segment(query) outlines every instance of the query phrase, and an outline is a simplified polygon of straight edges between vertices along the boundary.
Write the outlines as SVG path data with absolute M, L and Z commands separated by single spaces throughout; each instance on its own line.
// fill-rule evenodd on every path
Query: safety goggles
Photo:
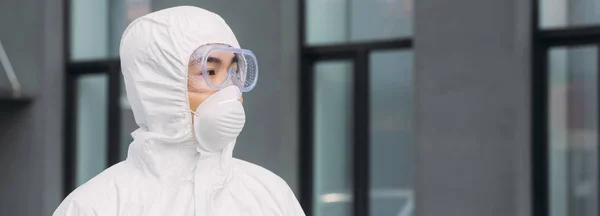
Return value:
M 190 91 L 204 92 L 214 90 L 219 90 L 232 85 L 238 86 L 242 92 L 246 92 L 250 91 L 256 86 L 258 75 L 258 66 L 256 57 L 252 51 L 244 49 L 235 48 L 225 45 L 212 45 L 205 45 L 197 49 L 192 55 L 190 62 L 190 69 L 192 70 L 188 75 L 188 87 Z

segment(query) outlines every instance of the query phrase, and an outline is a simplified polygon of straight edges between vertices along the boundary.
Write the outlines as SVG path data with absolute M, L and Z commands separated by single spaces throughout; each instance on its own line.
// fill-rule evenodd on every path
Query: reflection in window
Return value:
M 370 96 L 371 102 L 370 119 L 370 185 L 370 215 L 393 216 L 413 216 L 414 201 L 413 188 L 414 166 L 415 166 L 413 133 L 413 76 L 413 56 L 411 51 L 386 51 L 371 53 L 370 62 Z
M 598 105 L 598 85 L 597 81 L 598 71 L 598 49 L 594 46 L 589 47 L 554 48 L 550 51 L 549 58 L 549 124 L 549 172 L 550 210 L 551 216 L 596 216 L 598 212 L 597 200 L 598 182 Z
M 108 99 L 107 95 L 108 77 L 106 74 L 95 74 L 91 75 L 84 75 L 77 77 L 77 101 L 76 150 L 76 186 L 81 185 L 105 169 L 107 162 L 107 107 Z
M 352 64 L 348 62 L 322 62 L 315 65 L 315 83 L 314 96 L 315 100 L 314 113 L 314 191 L 314 216 L 342 216 L 351 215 L 352 203 L 352 133 Z

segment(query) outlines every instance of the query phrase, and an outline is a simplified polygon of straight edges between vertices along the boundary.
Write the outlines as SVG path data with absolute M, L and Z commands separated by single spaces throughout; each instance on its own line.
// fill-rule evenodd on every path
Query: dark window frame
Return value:
M 299 150 L 300 202 L 306 215 L 313 215 L 314 211 L 314 166 L 314 136 L 313 131 L 314 119 L 314 64 L 320 61 L 335 60 L 349 60 L 353 62 L 353 99 L 353 127 L 352 160 L 353 204 L 352 211 L 354 216 L 369 216 L 370 188 L 370 175 L 369 171 L 370 159 L 370 136 L 370 115 L 369 111 L 370 107 L 369 88 L 370 81 L 369 56 L 373 51 L 394 50 L 411 50 L 413 46 L 412 36 L 393 39 L 361 42 L 339 43 L 328 45 L 307 45 L 306 40 L 306 0 L 299 0 L 299 42 L 298 46 L 300 51 L 300 89 L 299 94 L 300 110 L 299 114 L 300 142 Z
M 63 23 L 64 27 L 63 34 L 63 54 L 66 71 L 65 76 L 65 87 L 64 91 L 65 95 L 64 127 L 63 168 L 63 196 L 66 196 L 76 188 L 76 183 L 77 169 L 76 165 L 77 149 L 76 139 L 77 133 L 77 101 L 78 90 L 76 86 L 78 78 L 83 75 L 94 74 L 105 74 L 108 76 L 107 95 L 107 131 L 106 138 L 107 162 L 106 167 L 110 167 L 120 161 L 121 114 L 120 106 L 121 88 L 121 83 L 120 62 L 118 58 L 111 58 L 88 61 L 73 61 L 71 58 L 71 40 L 70 36 L 71 30 L 71 0 L 65 0 L 63 4 Z
M 531 153 L 532 161 L 532 179 L 531 183 L 532 187 L 532 215 L 537 216 L 550 216 L 549 205 L 550 196 L 549 191 L 549 177 L 548 138 L 549 133 L 548 108 L 549 100 L 548 96 L 549 90 L 548 61 L 549 50 L 554 47 L 562 47 L 586 45 L 598 45 L 598 58 L 600 58 L 600 24 L 589 26 L 576 26 L 560 28 L 541 29 L 539 17 L 541 0 L 533 0 L 531 10 L 532 19 L 531 20 L 532 49 L 531 56 L 532 66 L 531 85 L 531 106 L 531 119 L 532 149 Z M 600 64 L 598 66 L 598 72 L 600 78 Z M 600 195 L 600 190 L 596 192 Z M 600 88 L 598 90 L 600 94 Z
M 313 66 L 317 61 L 343 59 L 353 60 L 354 64 L 354 71 L 369 71 L 369 56 L 372 51 L 393 50 L 411 50 L 413 45 L 412 37 L 366 42 L 337 44 L 333 45 L 309 46 L 305 44 L 305 0 L 299 0 L 299 23 L 300 71 L 304 71 L 300 75 L 300 143 L 304 143 L 300 148 L 300 201 L 307 215 L 312 215 L 313 189 L 313 148 L 312 144 L 313 90 L 314 79 Z M 120 161 L 121 113 L 120 107 L 121 85 L 120 62 L 118 58 L 101 59 L 89 61 L 71 61 L 71 40 L 70 36 L 71 28 L 71 0 L 65 0 L 63 6 L 63 21 L 64 29 L 63 36 L 65 67 L 66 67 L 64 129 L 65 142 L 63 152 L 63 195 L 66 196 L 76 188 L 76 168 L 77 147 L 76 143 L 77 129 L 76 103 L 78 91 L 76 87 L 77 80 L 80 76 L 90 74 L 104 74 L 108 75 L 107 144 L 107 168 Z M 361 162 L 353 164 L 354 200 L 353 212 L 355 216 L 369 215 L 369 209 L 369 121 L 369 73 L 354 73 L 354 85 L 354 123 L 358 126 L 354 128 L 353 160 Z

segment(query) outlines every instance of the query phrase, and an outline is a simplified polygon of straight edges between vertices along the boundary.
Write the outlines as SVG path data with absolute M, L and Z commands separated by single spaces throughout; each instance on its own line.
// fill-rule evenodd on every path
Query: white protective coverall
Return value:
M 264 168 L 232 157 L 234 142 L 218 152 L 210 153 L 199 150 L 193 134 L 192 117 L 188 104 L 187 87 L 187 72 L 190 56 L 196 48 L 208 44 L 226 44 L 239 49 L 239 44 L 230 28 L 220 16 L 200 8 L 188 6 L 181 6 L 158 11 L 136 19 L 127 28 L 122 38 L 120 50 L 121 64 L 126 86 L 127 95 L 139 129 L 132 133 L 134 140 L 129 147 L 127 159 L 107 169 L 71 193 L 54 212 L 54 216 L 210 216 L 216 215 L 297 216 L 304 214 L 294 194 L 284 180 Z

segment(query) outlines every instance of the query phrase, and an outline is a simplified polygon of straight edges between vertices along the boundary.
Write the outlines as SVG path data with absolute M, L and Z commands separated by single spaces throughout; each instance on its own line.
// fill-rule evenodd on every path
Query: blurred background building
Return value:
M 50 215 L 67 194 L 106 168 L 126 158 L 131 132 L 137 128 L 127 101 L 120 72 L 118 50 L 121 34 L 132 20 L 150 12 L 178 5 L 194 5 L 216 12 L 228 22 L 243 47 L 253 50 L 261 63 L 261 79 L 256 89 L 244 95 L 248 121 L 234 152 L 234 156 L 259 164 L 283 177 L 294 190 L 307 214 L 317 216 L 598 216 L 599 139 L 600 1 L 592 0 L 263 0 L 0 0 L 0 215 Z

